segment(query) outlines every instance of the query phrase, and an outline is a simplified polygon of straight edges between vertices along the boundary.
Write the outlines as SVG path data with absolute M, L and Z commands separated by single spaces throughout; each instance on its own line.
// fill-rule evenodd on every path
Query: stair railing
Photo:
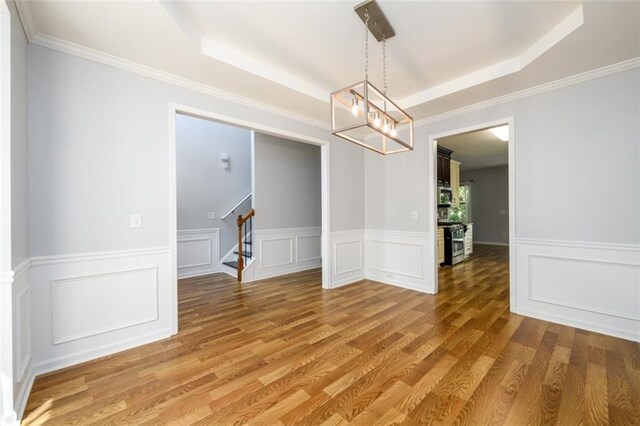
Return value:
M 242 283 L 242 274 L 244 267 L 244 259 L 245 255 L 248 251 L 247 248 L 251 243 L 247 239 L 250 234 L 253 239 L 252 227 L 253 216 L 255 215 L 255 210 L 251 209 L 245 216 L 238 215 L 237 219 L 238 231 L 238 260 L 237 264 L 238 278 L 238 282 Z

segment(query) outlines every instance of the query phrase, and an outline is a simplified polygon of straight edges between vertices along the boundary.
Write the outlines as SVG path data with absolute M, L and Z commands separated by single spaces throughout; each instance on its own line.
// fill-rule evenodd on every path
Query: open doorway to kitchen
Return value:
M 300 271 L 313 270 L 305 283 L 322 283 L 322 288 L 329 288 L 329 141 L 313 138 L 256 122 L 251 122 L 184 105 L 170 104 L 170 161 L 173 168 L 170 199 L 172 279 L 171 302 L 172 311 L 171 326 L 173 335 L 178 332 L 178 276 L 199 276 L 203 271 L 194 270 L 201 266 L 206 274 L 216 273 L 224 283 L 245 283 Z M 179 226 L 185 225 L 190 206 L 183 203 L 196 186 L 202 186 L 209 193 L 222 184 L 234 186 L 235 202 L 228 196 L 225 203 L 212 206 L 213 200 L 208 200 L 193 212 L 194 218 L 200 220 L 181 235 Z M 211 226 L 217 219 L 231 221 L 230 228 L 235 229 L 233 241 L 226 245 L 228 252 L 220 248 L 222 225 L 218 227 L 217 243 L 215 234 L 201 235 L 197 233 L 215 228 Z M 176 163 L 185 159 L 197 163 L 204 154 L 203 144 L 214 150 L 206 155 L 211 162 L 199 165 L 205 176 L 200 183 L 189 182 L 189 178 L 197 177 L 196 166 Z M 237 184 L 227 181 L 232 170 L 239 172 Z M 234 150 L 222 143 L 233 140 L 243 146 Z M 187 145 L 195 141 L 195 146 L 178 147 L 179 143 L 192 139 Z M 210 175 L 214 168 L 223 175 L 216 178 Z M 243 265 L 232 265 L 234 258 L 243 260 Z M 216 144 L 213 135 L 219 135 L 221 143 Z M 247 177 L 250 182 L 250 191 L 247 193 Z M 197 249 L 202 249 L 198 257 Z M 196 194 L 194 200 L 201 198 Z
M 433 224 L 436 242 L 435 257 L 435 291 L 493 291 L 504 296 L 509 294 L 512 307 L 515 298 L 513 268 L 515 256 L 514 236 L 515 232 L 513 138 L 513 118 L 498 121 L 449 132 L 432 137 L 434 153 L 434 188 L 433 207 L 436 219 Z

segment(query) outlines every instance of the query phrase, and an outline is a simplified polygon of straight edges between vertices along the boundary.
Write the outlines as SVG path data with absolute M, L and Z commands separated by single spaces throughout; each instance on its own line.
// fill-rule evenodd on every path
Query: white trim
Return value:
M 17 4 L 21 21 L 29 42 L 47 48 L 131 72 L 194 91 L 218 98 L 227 100 L 276 115 L 284 117 L 319 128 L 330 129 L 329 121 L 321 120 L 295 113 L 291 111 L 238 95 L 201 83 L 130 61 L 93 49 L 51 36 L 40 33 L 34 34 L 28 9 L 22 1 L 18 0 Z M 640 67 L 640 56 L 614 64 L 587 71 L 487 100 L 414 121 L 414 127 L 418 127 L 470 112 L 509 102 L 617 73 Z M 405 101 L 411 97 L 406 97 L 401 101 Z
M 200 52 L 204 55 L 230 65 L 235 68 L 248 72 L 252 74 L 293 90 L 297 92 L 314 98 L 323 102 L 328 103 L 331 90 L 319 86 L 304 80 L 296 75 L 286 71 L 279 69 L 268 63 L 257 60 L 225 45 L 214 41 L 208 38 L 202 37 L 200 40 Z
M 330 264 L 331 260 L 330 231 L 330 145 L 328 139 L 321 139 L 244 119 L 239 118 L 173 102 L 169 102 L 168 106 L 169 120 L 169 165 L 170 181 L 169 210 L 170 220 L 169 233 L 171 265 L 171 311 L 171 326 L 172 334 L 177 334 L 178 330 L 177 265 L 177 209 L 176 186 L 176 143 L 175 116 L 179 113 L 199 117 L 249 129 L 255 131 L 321 146 L 321 194 L 322 215 L 321 238 L 322 280 L 322 287 L 326 289 L 331 288 Z M 252 191 L 255 196 L 255 183 L 252 178 Z
M 625 251 L 637 251 L 640 255 L 640 245 L 632 244 L 604 243 L 556 240 L 536 239 L 524 238 L 518 238 L 515 243 L 520 243 L 534 245 L 555 246 L 573 248 L 582 248 Z
M 414 127 L 416 128 L 465 114 L 533 96 L 555 90 L 622 72 L 640 67 L 640 57 L 636 57 L 631 59 L 592 70 L 562 78 L 551 82 L 544 83 L 539 85 L 473 104 L 414 121 Z
M 518 55 L 511 58 L 455 79 L 446 82 L 437 86 L 426 89 L 404 98 L 397 103 L 403 108 L 409 108 L 426 103 L 445 96 L 512 74 L 519 72 L 541 55 L 550 49 L 582 25 L 584 21 L 583 16 L 583 8 L 581 4 L 557 25 Z
M 227 217 L 233 213 L 235 209 L 236 209 L 249 198 L 252 197 L 253 193 L 253 191 L 252 191 L 248 194 L 239 202 L 233 207 L 225 214 L 222 217 L 221 215 L 221 220 L 225 220 Z M 254 133 L 252 132 L 251 132 L 252 134 Z
M 624 262 L 584 259 L 569 257 L 563 257 L 548 255 L 530 254 L 528 257 L 528 300 L 538 302 L 590 312 L 634 321 L 640 321 L 640 311 L 636 312 L 634 316 L 622 314 L 608 309 L 603 309 L 595 307 L 591 307 L 574 303 L 561 303 L 555 300 L 549 298 L 534 296 L 533 279 L 533 274 L 532 261 L 535 259 L 543 259 L 577 263 L 618 266 L 636 269 L 640 275 L 640 265 L 628 262 Z
M 509 243 L 501 242 L 480 241 L 475 240 L 474 239 L 473 244 L 485 245 L 500 246 L 509 246 Z
M 640 246 L 625 244 L 607 244 L 535 239 L 517 239 L 519 293 L 516 314 L 531 315 L 537 318 L 633 340 L 640 341 L 640 288 L 637 281 L 640 276 Z M 585 276 L 585 267 L 589 267 L 590 272 Z
M 157 247 L 122 250 L 85 253 L 32 257 L 30 260 L 30 267 L 34 267 L 41 266 L 59 264 L 83 262 L 89 262 L 135 256 L 147 256 L 170 253 L 170 247 Z
M 570 318 L 562 315 L 544 313 L 532 308 L 526 307 L 519 307 L 517 314 L 527 316 L 541 320 L 590 331 L 609 335 L 636 342 L 640 342 L 640 334 L 635 334 L 620 328 L 602 325 L 601 323 Z
M 177 230 L 177 252 L 181 243 L 185 243 L 197 241 L 208 241 L 205 261 L 192 260 L 190 264 L 177 265 L 178 274 L 177 275 L 178 279 L 214 274 L 220 271 L 220 228 L 208 228 L 204 229 L 199 229 Z
M 171 329 L 157 331 L 144 335 L 122 341 L 119 341 L 115 344 L 109 344 L 86 350 L 80 351 L 34 364 L 33 369 L 36 375 L 40 375 L 63 368 L 101 357 L 160 340 L 171 336 Z
M 52 345 L 57 345 L 98 335 L 155 321 L 159 320 L 159 290 L 158 265 L 151 267 L 140 267 L 104 272 L 78 275 L 70 277 L 52 279 L 50 282 L 51 290 L 51 305 Z M 72 282 L 90 278 L 123 275 L 129 273 L 142 271 L 152 271 L 154 277 L 155 303 L 155 312 L 150 316 L 137 319 L 133 321 L 111 325 L 102 328 L 68 336 L 60 336 L 59 323 L 60 310 L 58 304 L 58 289 L 60 285 L 66 282 Z
M 28 41 L 32 42 L 35 34 L 34 29 L 33 19 L 29 9 L 25 4 L 26 2 L 23 0 L 15 0 L 14 3 L 20 19 L 23 30 Z
M 235 103 L 316 127 L 325 129 L 329 129 L 329 123 L 299 114 L 207 85 L 147 66 L 143 65 L 109 54 L 64 40 L 40 33 L 38 33 L 29 40 L 34 44 L 84 59 L 110 66 L 197 92 Z
M 18 419 L 22 419 L 24 414 L 25 409 L 35 380 L 35 375 L 33 371 L 32 367 L 28 367 L 28 373 L 22 378 L 26 377 L 26 380 L 24 380 L 19 393 L 16 399 L 16 411 Z
M 32 259 L 31 258 L 27 258 L 13 268 L 13 275 L 14 279 L 16 279 L 22 274 L 28 271 L 31 266 Z
M 434 217 L 429 226 L 431 235 L 435 235 L 437 229 L 436 196 L 437 169 L 436 165 L 437 151 L 437 140 L 445 137 L 479 130 L 506 124 L 509 126 L 508 156 L 508 181 L 509 203 L 509 241 L 516 242 L 516 210 L 515 171 L 516 165 L 515 158 L 515 118 L 511 116 L 474 125 L 435 134 L 429 136 L 429 145 L 431 149 L 428 162 L 431 172 L 431 182 L 428 186 L 428 204 L 430 211 L 434 212 Z M 509 248 L 509 278 L 510 308 L 511 312 L 516 312 L 517 295 L 516 272 L 516 244 L 511 244 Z M 426 290 L 434 293 L 438 293 L 438 268 L 434 268 L 433 275 L 433 288 Z M 432 242 L 433 246 L 433 253 L 432 264 L 437 265 L 437 240 L 435 237 Z
M 295 255 L 295 262 L 297 263 L 315 261 L 320 261 L 322 256 L 318 256 L 306 258 L 300 258 L 300 239 L 318 238 L 322 239 L 321 238 L 321 233 L 316 234 L 308 235 L 299 235 L 295 236 L 295 244 L 296 248 Z
M 361 281 L 365 278 L 365 269 L 366 265 L 365 258 L 365 229 L 357 229 L 346 231 L 337 231 L 331 233 L 331 255 L 333 256 L 330 260 L 332 266 L 328 274 L 323 272 L 323 277 L 325 274 L 330 276 L 331 280 L 330 288 L 335 288 Z M 338 254 L 340 246 L 351 245 L 357 245 L 357 259 L 343 259 L 352 262 L 355 266 L 338 270 Z
M 11 223 L 11 54 L 11 13 L 6 1 L 0 1 L 0 94 L 0 160 L 0 342 L 0 396 L 2 400 L 0 404 L 0 424 L 17 424 L 18 417 L 15 411 L 15 383 L 13 359 L 13 354 L 15 350 L 13 339 L 13 303 L 12 286 L 14 275 L 12 270 Z

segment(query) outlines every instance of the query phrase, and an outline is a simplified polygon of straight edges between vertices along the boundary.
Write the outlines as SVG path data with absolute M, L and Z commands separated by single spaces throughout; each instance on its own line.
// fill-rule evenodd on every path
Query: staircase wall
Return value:
M 251 191 L 251 132 L 248 130 L 190 116 L 178 115 L 176 119 L 176 153 L 177 217 L 179 234 L 188 231 L 218 229 L 219 248 L 217 246 L 216 262 L 237 243 L 237 228 L 235 218 L 237 214 L 246 213 L 251 207 L 251 198 L 244 202 L 238 209 L 236 214 L 232 214 L 225 221 L 220 218 Z M 221 165 L 221 156 L 224 152 L 229 155 L 229 167 L 225 169 Z M 209 219 L 207 212 L 215 212 L 215 219 Z

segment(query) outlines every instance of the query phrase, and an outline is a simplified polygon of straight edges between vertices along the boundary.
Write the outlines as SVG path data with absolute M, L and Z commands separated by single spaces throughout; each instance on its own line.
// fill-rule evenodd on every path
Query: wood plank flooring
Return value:
M 147 424 L 151 425 L 310 424 L 339 425 L 349 423 L 365 425 L 414 424 L 521 425 L 640 424 L 640 344 L 511 314 L 508 308 L 508 252 L 504 247 L 477 246 L 473 257 L 459 266 L 440 269 L 440 292 L 436 297 L 368 281 L 329 291 L 322 290 L 319 269 L 241 286 L 223 274 L 180 281 L 179 293 L 180 333 L 172 338 L 48 374 L 36 379 L 24 417 L 24 424 Z

